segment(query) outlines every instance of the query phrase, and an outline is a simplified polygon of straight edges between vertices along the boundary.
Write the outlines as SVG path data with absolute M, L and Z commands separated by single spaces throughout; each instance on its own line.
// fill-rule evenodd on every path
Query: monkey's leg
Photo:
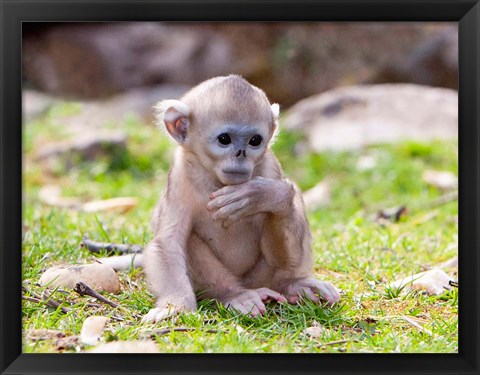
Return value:
M 192 235 L 188 243 L 189 272 L 190 272 L 195 289 L 202 293 L 201 298 L 212 298 L 219 301 L 228 308 L 236 310 L 244 314 L 250 314 L 254 316 L 265 313 L 266 308 L 264 302 L 272 300 L 280 302 L 286 302 L 286 298 L 279 293 L 268 288 L 246 289 L 241 283 L 237 277 L 228 270 L 212 252 L 207 244 L 196 235 Z
M 311 237 L 308 222 L 306 217 L 300 192 L 296 186 L 292 185 L 295 193 L 290 205 L 283 211 L 273 211 L 268 215 L 264 224 L 264 233 L 261 244 L 263 253 L 267 263 L 276 269 L 272 281 L 275 288 L 285 295 L 290 303 L 297 303 L 300 297 L 304 297 L 316 302 L 322 299 L 332 304 L 338 302 L 340 296 L 338 290 L 330 283 L 318 280 L 311 276 L 313 266 L 312 262 Z
M 157 298 L 156 307 L 150 310 L 143 318 L 143 322 L 158 322 L 168 317 L 184 311 L 194 312 L 197 306 L 194 291 L 187 273 L 187 267 L 185 255 L 182 249 L 176 249 L 175 244 L 164 245 L 160 239 L 157 237 L 151 241 L 144 251 L 144 267 L 148 282 L 152 291 L 156 294 Z

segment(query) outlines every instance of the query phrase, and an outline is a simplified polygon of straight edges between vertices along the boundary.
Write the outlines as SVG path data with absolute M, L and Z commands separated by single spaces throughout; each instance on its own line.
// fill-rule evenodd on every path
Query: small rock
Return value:
M 238 334 L 243 334 L 246 330 L 242 327 L 240 325 L 236 324 L 234 327 Z
M 105 155 L 109 155 L 126 149 L 127 135 L 123 132 L 117 132 L 105 133 L 91 132 L 72 140 L 42 146 L 36 157 L 38 161 L 61 157 L 65 158 L 67 165 L 74 164 L 74 161 L 77 156 L 84 160 L 94 160 L 99 157 Z
M 159 353 L 158 346 L 154 342 L 148 341 L 115 341 L 102 344 L 88 352 L 92 353 Z
M 376 160 L 373 156 L 369 155 L 364 155 L 359 158 L 356 165 L 356 169 L 359 171 L 367 171 L 372 169 L 375 168 L 376 164 Z
M 331 197 L 330 186 L 327 181 L 323 181 L 307 191 L 303 193 L 303 197 L 305 205 L 309 210 L 315 210 L 329 205 L 331 201 Z
M 44 272 L 39 281 L 42 286 L 47 286 L 53 288 L 59 287 L 73 289 L 78 282 L 82 282 L 88 285 L 97 291 L 105 291 L 111 293 L 118 293 L 120 289 L 120 285 L 118 276 L 112 268 L 106 265 L 98 263 L 99 264 L 93 264 L 66 266 L 58 266 L 50 268 Z
M 450 276 L 442 270 L 438 269 L 433 269 L 428 271 L 420 273 L 414 275 L 394 282 L 395 283 L 390 284 L 390 288 L 400 288 L 403 286 L 405 286 L 411 290 L 421 290 L 425 291 L 428 295 L 440 295 L 447 290 L 451 290 L 450 282 L 451 280 Z
M 39 92 L 27 89 L 22 91 L 22 114 L 27 123 L 35 119 L 44 115 L 55 102 L 55 99 L 49 96 Z
M 81 203 L 79 198 L 73 197 L 61 197 L 61 190 L 59 186 L 51 185 L 46 185 L 40 189 L 38 195 L 41 202 L 48 205 L 57 207 L 70 208 L 78 208 Z
M 311 326 L 313 327 L 309 327 L 304 330 L 304 333 L 313 338 L 318 338 L 322 336 L 322 335 L 325 331 L 324 327 L 320 326 Z
M 423 173 L 423 180 L 429 184 L 441 190 L 452 190 L 458 188 L 458 179 L 452 172 L 444 171 L 440 171 L 428 170 Z
M 83 344 L 88 345 L 94 345 L 98 344 L 101 339 L 101 335 L 102 331 L 105 326 L 108 319 L 107 317 L 99 316 L 91 316 L 86 319 L 83 324 L 80 337 Z

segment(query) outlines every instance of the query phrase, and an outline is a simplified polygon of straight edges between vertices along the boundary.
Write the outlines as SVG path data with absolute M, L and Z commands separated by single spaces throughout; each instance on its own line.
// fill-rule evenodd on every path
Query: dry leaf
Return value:
M 433 335 L 431 331 L 423 327 L 421 324 L 424 324 L 425 321 L 423 319 L 421 320 L 414 317 L 412 317 L 402 316 L 403 319 L 419 330 L 419 331 L 428 335 L 431 336 Z
M 452 190 L 458 188 L 458 180 L 456 176 L 451 172 L 445 171 L 440 171 L 428 170 L 423 173 L 423 177 L 424 181 L 433 186 L 441 190 Z
M 58 266 L 50 268 L 44 272 L 39 281 L 42 286 L 48 286 L 52 288 L 60 287 L 73 289 L 78 282 L 82 282 L 88 285 L 92 288 L 98 291 L 105 291 L 111 293 L 118 293 L 120 289 L 120 285 L 118 277 L 116 273 L 110 266 L 98 263 L 93 264 L 66 266 Z
M 101 335 L 102 331 L 105 326 L 108 319 L 107 317 L 99 316 L 91 316 L 86 319 L 83 324 L 80 337 L 83 344 L 90 345 L 96 345 L 101 339 Z
M 158 346 L 154 342 L 148 341 L 115 341 L 102 344 L 88 352 L 93 353 L 158 353 L 159 351 Z
M 87 202 L 82 205 L 82 210 L 86 212 L 113 211 L 123 213 L 128 211 L 137 205 L 138 201 L 137 198 L 131 197 L 120 197 L 104 200 L 99 200 Z

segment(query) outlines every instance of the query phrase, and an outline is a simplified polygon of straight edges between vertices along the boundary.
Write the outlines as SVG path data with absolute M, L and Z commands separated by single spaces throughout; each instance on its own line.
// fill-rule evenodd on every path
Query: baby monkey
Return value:
M 193 88 L 179 100 L 164 100 L 157 105 L 158 121 L 178 143 L 166 188 L 154 212 L 152 223 L 154 238 L 145 249 L 143 261 L 148 283 L 157 297 L 156 307 L 150 310 L 143 320 L 149 322 L 157 322 L 171 315 L 186 311 L 196 311 L 196 296 L 215 299 L 228 308 L 256 316 L 265 312 L 265 303 L 269 301 L 296 303 L 302 296 L 318 303 L 321 299 L 331 304 L 339 301 L 339 292 L 330 283 L 317 280 L 312 277 L 311 237 L 301 194 L 296 185 L 283 177 L 281 168 L 269 145 L 278 123 L 279 104 L 271 105 L 264 92 L 239 76 L 231 75 L 210 79 Z

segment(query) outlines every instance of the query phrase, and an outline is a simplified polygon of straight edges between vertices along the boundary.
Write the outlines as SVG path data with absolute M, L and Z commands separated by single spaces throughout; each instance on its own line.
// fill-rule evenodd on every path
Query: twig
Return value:
M 451 280 L 449 280 L 449 285 L 453 287 L 458 288 L 458 282 Z
M 359 340 L 357 339 L 342 339 L 344 340 L 339 340 L 323 343 L 319 346 L 328 346 L 342 344 L 350 342 L 359 342 Z
M 102 302 L 107 304 L 111 306 L 112 307 L 117 308 L 119 305 L 103 296 L 84 283 L 82 282 L 78 282 L 75 286 L 73 290 L 82 296 L 87 295 L 95 298 Z
M 196 331 L 196 328 L 180 327 L 174 327 L 172 328 L 168 328 L 157 331 L 156 331 L 151 335 L 154 336 L 160 336 L 173 332 L 187 332 Z M 207 333 L 217 333 L 221 331 L 214 329 L 213 329 L 209 329 L 202 332 Z
M 118 254 L 134 254 L 143 252 L 143 247 L 139 245 L 124 244 L 106 243 L 98 242 L 90 240 L 87 236 L 84 236 L 80 245 L 86 247 L 90 252 L 95 253 L 100 253 L 105 252 L 109 255 Z
M 424 204 L 420 204 L 417 208 L 424 209 L 430 209 L 443 205 L 452 201 L 458 200 L 458 191 L 453 191 L 441 196 L 438 198 Z
M 44 302 L 46 306 L 48 306 L 56 309 L 60 308 L 61 311 L 66 314 L 66 313 L 70 313 L 72 310 L 66 307 L 62 306 L 61 307 L 61 303 L 53 299 L 51 294 L 47 294 L 43 296 L 41 296 L 35 293 L 30 291 L 24 287 L 22 287 L 22 290 L 27 293 L 34 297 L 33 298 L 22 295 L 22 299 L 32 302 L 40 303 Z

